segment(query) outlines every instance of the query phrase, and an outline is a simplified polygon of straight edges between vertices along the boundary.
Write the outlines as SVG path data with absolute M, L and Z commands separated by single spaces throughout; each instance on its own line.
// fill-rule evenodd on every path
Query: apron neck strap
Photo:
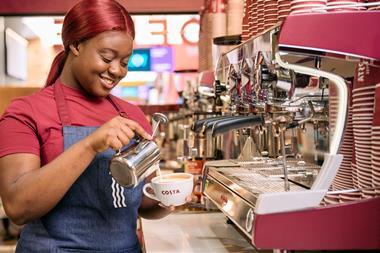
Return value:
M 111 94 L 107 96 L 107 98 L 117 111 L 118 112 L 120 116 L 127 118 L 128 115 L 127 114 L 122 108 L 119 103 L 118 103 L 116 98 L 112 95 Z
M 69 114 L 68 109 L 67 102 L 65 98 L 62 86 L 59 82 L 55 82 L 54 85 L 54 96 L 56 103 L 59 117 L 63 126 L 70 126 L 71 124 L 71 118 Z

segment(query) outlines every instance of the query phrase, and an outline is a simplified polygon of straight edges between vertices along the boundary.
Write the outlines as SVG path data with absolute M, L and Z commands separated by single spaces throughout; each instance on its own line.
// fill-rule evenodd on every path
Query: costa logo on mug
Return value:
M 146 184 L 143 189 L 144 195 L 150 198 L 158 201 L 167 206 L 178 206 L 182 205 L 186 203 L 186 197 L 191 195 L 193 188 L 193 175 L 186 173 L 171 173 L 169 174 L 165 174 L 161 176 L 154 177 L 151 182 Z M 154 194 L 147 192 L 147 188 L 153 188 Z
M 176 189 L 177 190 L 169 190 L 160 192 L 164 195 L 166 195 L 179 194 L 180 192 L 180 190 Z

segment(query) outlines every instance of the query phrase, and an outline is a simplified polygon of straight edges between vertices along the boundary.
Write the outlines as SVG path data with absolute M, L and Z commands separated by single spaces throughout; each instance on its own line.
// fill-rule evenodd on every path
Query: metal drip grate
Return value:
M 253 168 L 255 169 L 242 167 L 237 168 L 225 167 L 221 167 L 216 169 L 221 172 L 228 177 L 235 183 L 240 186 L 253 193 L 261 193 L 280 192 L 284 192 L 284 180 L 279 177 L 270 177 L 262 175 L 259 168 Z M 290 190 L 293 191 L 301 191 L 306 189 L 300 186 L 291 183 Z M 273 169 L 278 170 L 278 167 L 272 167 Z M 267 166 L 266 169 L 268 170 L 271 168 Z
M 229 160 L 232 162 L 239 165 L 244 168 L 250 171 L 254 171 L 268 177 L 284 177 L 283 168 L 283 163 L 281 159 L 258 158 L 254 160 Z M 308 163 L 294 159 L 287 159 L 287 167 L 289 175 L 317 174 L 321 167 L 314 164 Z

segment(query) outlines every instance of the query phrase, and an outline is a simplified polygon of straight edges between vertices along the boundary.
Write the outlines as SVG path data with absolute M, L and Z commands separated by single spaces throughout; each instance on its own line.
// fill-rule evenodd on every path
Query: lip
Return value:
M 115 87 L 117 83 L 115 80 L 111 83 L 109 83 L 104 80 L 105 78 L 113 80 L 113 79 L 105 77 L 100 76 L 100 81 L 103 87 L 110 90 L 111 89 Z

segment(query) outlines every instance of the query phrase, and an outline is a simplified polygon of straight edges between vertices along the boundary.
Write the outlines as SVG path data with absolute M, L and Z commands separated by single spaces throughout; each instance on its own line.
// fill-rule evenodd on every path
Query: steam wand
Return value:
M 286 159 L 285 142 L 285 133 L 287 129 L 289 118 L 283 115 L 281 115 L 275 119 L 276 124 L 277 122 L 277 128 L 276 126 L 275 130 L 279 135 L 281 151 L 282 154 L 284 179 L 284 187 L 285 191 L 290 191 L 290 187 L 288 173 L 287 163 Z
M 156 123 L 153 130 L 152 137 L 154 138 L 156 135 L 158 131 L 160 123 L 162 124 L 166 124 L 168 121 L 168 120 L 167 116 L 161 113 L 154 113 L 152 117 L 153 119 Z
M 285 132 L 286 128 L 282 127 L 281 129 L 280 127 L 280 143 L 282 155 L 283 163 L 284 182 L 284 185 L 285 191 L 290 191 L 290 186 L 288 176 L 288 172 L 286 160 L 285 143 Z

